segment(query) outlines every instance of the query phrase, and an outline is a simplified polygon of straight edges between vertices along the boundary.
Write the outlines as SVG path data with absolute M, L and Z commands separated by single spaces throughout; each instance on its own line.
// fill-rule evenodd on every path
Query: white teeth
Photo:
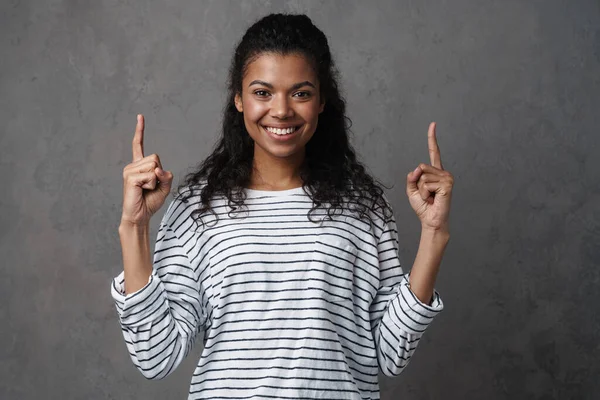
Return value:
M 282 135 L 289 134 L 295 131 L 296 129 L 295 127 L 285 128 L 287 129 L 282 129 L 270 127 L 265 127 L 265 129 L 269 131 L 278 135 Z

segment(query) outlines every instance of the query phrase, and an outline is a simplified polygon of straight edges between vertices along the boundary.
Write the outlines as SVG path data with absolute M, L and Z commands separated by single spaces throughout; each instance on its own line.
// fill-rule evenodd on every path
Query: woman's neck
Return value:
M 253 168 L 249 188 L 259 190 L 286 190 L 302 186 L 302 180 L 300 177 L 300 168 L 304 160 L 304 151 L 297 153 L 285 158 L 276 157 L 263 151 L 259 148 L 255 148 L 253 163 Z

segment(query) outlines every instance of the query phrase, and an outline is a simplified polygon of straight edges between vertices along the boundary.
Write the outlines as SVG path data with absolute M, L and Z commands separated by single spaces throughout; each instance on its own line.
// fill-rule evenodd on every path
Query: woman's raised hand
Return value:
M 124 167 L 123 174 L 124 185 L 123 208 L 121 223 L 133 225 L 147 225 L 154 214 L 161 208 L 170 192 L 173 175 L 170 171 L 164 171 L 157 153 L 145 157 L 143 149 L 144 127 L 144 117 L 140 113 L 137 117 L 137 124 L 132 144 L 133 156 L 133 161 Z
M 407 174 L 407 187 L 406 192 L 411 206 L 416 213 L 422 224 L 422 228 L 427 229 L 448 231 L 449 227 L 449 216 L 454 179 L 453 175 L 442 167 L 440 150 L 437 142 L 436 133 L 436 123 L 432 122 L 429 126 L 428 135 L 428 147 L 430 156 L 431 166 L 421 162 L 414 171 Z

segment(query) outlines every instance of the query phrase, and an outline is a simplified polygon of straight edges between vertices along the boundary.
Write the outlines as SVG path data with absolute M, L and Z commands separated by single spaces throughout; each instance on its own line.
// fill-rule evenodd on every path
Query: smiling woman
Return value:
M 124 271 L 113 280 L 111 288 L 129 355 L 137 368 L 147 379 L 160 379 L 170 374 L 188 354 L 198 336 L 203 338 L 204 348 L 190 384 L 189 399 L 240 399 L 244 398 L 315 399 L 320 398 L 379 399 L 378 372 L 397 377 L 408 364 L 425 330 L 444 305 L 432 285 L 447 238 L 445 230 L 451 175 L 442 170 L 433 124 L 428 135 L 433 166 L 421 165 L 407 177 L 407 194 L 427 225 L 411 278 L 399 264 L 397 223 L 381 187 L 360 164 L 348 139 L 348 123 L 326 37 L 307 16 L 272 14 L 251 25 L 236 48 L 230 70 L 228 99 L 224 110 L 222 135 L 214 150 L 197 171 L 188 175 L 161 219 L 153 260 L 149 251 L 147 218 L 162 206 L 171 186 L 172 174 L 163 170 L 157 155 L 143 156 L 144 119 L 140 116 L 133 143 L 133 162 L 124 169 L 125 189 L 122 224 L 119 230 L 123 249 Z M 430 201 L 430 191 L 440 194 Z M 247 213 L 237 215 L 242 206 Z
M 392 211 L 384 199 L 382 186 L 365 169 L 358 161 L 354 150 L 348 139 L 349 119 L 346 115 L 346 104 L 338 89 L 337 73 L 326 36 L 304 15 L 271 14 L 250 26 L 235 49 L 229 71 L 227 100 L 224 109 L 222 135 L 211 155 L 204 161 L 198 171 L 188 174 L 177 192 L 185 191 L 184 200 L 199 190 L 203 202 L 193 215 L 198 217 L 207 211 L 213 212 L 209 199 L 216 195 L 224 195 L 235 208 L 246 208 L 245 200 L 248 189 L 279 190 L 302 187 L 311 193 L 314 205 L 309 214 L 313 215 L 319 206 L 326 209 L 329 217 L 347 208 L 366 219 L 368 210 L 378 207 L 388 218 Z M 298 129 L 293 132 L 283 131 L 291 127 Z
M 310 61 L 303 54 L 296 53 L 281 55 L 274 53 L 263 53 L 247 66 L 242 83 L 242 92 L 235 95 L 235 103 L 237 110 L 243 114 L 246 130 L 254 142 L 254 163 L 258 166 L 269 166 L 275 163 L 286 167 L 275 171 L 271 168 L 266 168 L 251 176 L 250 188 L 272 188 L 281 184 L 281 178 L 293 176 L 293 181 L 285 186 L 302 186 L 302 181 L 298 173 L 305 157 L 305 146 L 312 137 L 317 127 L 319 114 L 323 111 L 325 104 L 320 95 L 318 77 Z

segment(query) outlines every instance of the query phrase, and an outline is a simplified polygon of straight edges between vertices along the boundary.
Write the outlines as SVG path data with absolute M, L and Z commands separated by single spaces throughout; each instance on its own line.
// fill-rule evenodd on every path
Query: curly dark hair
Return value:
M 246 195 L 243 190 L 249 185 L 253 166 L 254 142 L 246 130 L 242 113 L 238 112 L 234 103 L 235 95 L 242 93 L 242 79 L 249 64 L 263 53 L 273 53 L 281 55 L 300 54 L 306 57 L 315 68 L 320 85 L 320 94 L 326 106 L 319 116 L 315 133 L 306 145 L 304 161 L 299 170 L 305 192 L 310 195 L 313 204 L 308 217 L 320 206 L 328 204 L 327 215 L 330 220 L 337 211 L 342 213 L 344 206 L 348 204 L 348 210 L 358 213 L 359 218 L 365 217 L 369 210 L 373 212 L 383 211 L 385 220 L 391 216 L 391 208 L 383 194 L 382 184 L 375 180 L 358 160 L 355 152 L 348 138 L 351 121 L 346 115 L 346 103 L 340 93 L 338 75 L 325 34 L 313 24 L 308 15 L 278 14 L 266 15 L 248 28 L 235 50 L 228 75 L 228 96 L 223 110 L 222 133 L 213 151 L 199 166 L 198 170 L 187 174 L 184 181 L 177 189 L 184 203 L 194 195 L 194 190 L 200 190 L 201 206 L 193 211 L 192 215 L 210 211 L 216 215 L 209 202 L 216 195 L 227 196 L 230 213 L 244 206 Z

